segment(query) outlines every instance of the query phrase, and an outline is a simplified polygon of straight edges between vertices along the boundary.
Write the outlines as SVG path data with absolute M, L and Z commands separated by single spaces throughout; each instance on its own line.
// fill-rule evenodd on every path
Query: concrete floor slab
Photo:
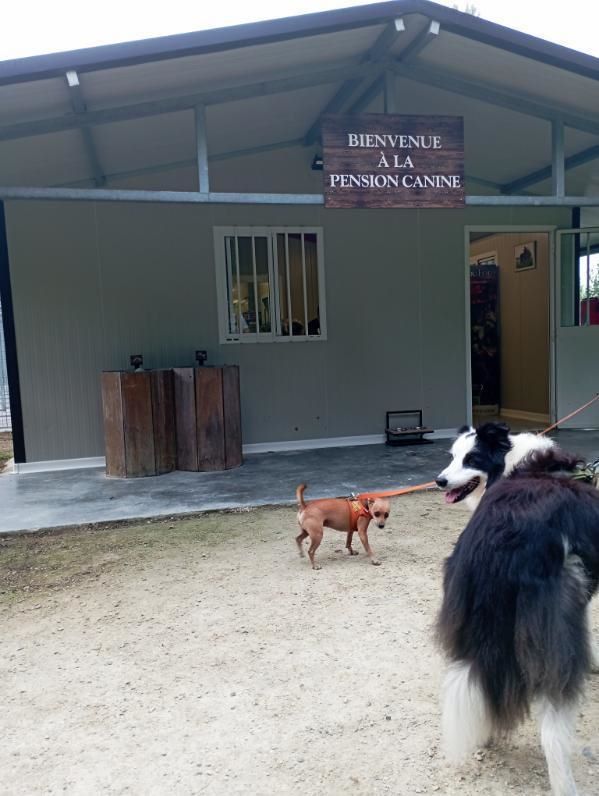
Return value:
M 114 479 L 106 477 L 103 469 L 94 469 L 2 476 L 0 480 L 0 533 L 27 531 L 66 526 L 165 516 L 221 509 L 244 508 L 263 505 L 282 505 L 294 503 L 296 486 L 303 481 L 309 485 L 307 498 L 339 496 L 354 492 L 380 490 L 412 485 L 432 480 L 448 461 L 449 440 L 440 440 L 428 445 L 394 448 L 380 445 L 248 455 L 243 466 L 235 470 L 213 473 L 176 472 L 158 477 L 135 479 Z M 599 457 L 599 431 L 561 431 L 555 436 L 562 446 L 590 460 Z

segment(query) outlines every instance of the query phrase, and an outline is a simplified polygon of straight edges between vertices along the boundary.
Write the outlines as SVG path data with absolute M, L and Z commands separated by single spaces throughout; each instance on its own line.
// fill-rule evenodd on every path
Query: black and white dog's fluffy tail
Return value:
M 443 687 L 443 732 L 447 754 L 456 761 L 497 735 L 509 731 L 528 715 L 533 702 L 539 705 L 542 743 L 547 760 L 554 794 L 576 794 L 569 763 L 569 743 L 577 701 L 592 663 L 587 606 L 599 580 L 599 493 L 583 483 L 547 474 L 572 471 L 577 463 L 574 458 L 552 449 L 532 454 L 511 475 L 489 488 L 445 564 L 443 601 L 437 624 L 437 638 L 451 663 Z

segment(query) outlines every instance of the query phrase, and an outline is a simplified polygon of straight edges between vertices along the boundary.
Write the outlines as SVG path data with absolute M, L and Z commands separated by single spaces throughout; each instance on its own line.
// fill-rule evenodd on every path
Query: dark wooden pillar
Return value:
M 172 471 L 176 465 L 173 374 L 169 369 L 137 372 L 103 372 L 102 385 L 106 455 L 106 472 L 108 476 L 133 477 L 156 475 Z
M 242 453 L 239 386 L 239 371 L 237 366 L 174 368 L 175 402 L 178 470 L 213 471 L 228 469 L 242 465 Z

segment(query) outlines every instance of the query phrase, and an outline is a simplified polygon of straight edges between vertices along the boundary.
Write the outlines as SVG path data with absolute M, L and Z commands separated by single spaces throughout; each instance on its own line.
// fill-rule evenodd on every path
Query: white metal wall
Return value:
M 207 348 L 211 364 L 239 364 L 241 370 L 243 435 L 245 444 L 383 433 L 386 409 L 423 407 L 426 423 L 442 429 L 465 422 L 467 407 L 464 274 L 464 225 L 567 223 L 570 213 L 551 209 L 379 210 L 338 211 L 306 206 L 216 206 L 212 207 L 116 204 L 19 202 L 7 204 L 8 237 L 27 461 L 95 456 L 104 454 L 100 399 L 100 371 L 129 367 L 129 354 L 142 352 L 149 368 L 191 363 L 196 348 Z M 213 242 L 213 226 L 323 226 L 324 236 L 328 340 L 322 342 L 219 345 Z
M 11 430 L 11 418 L 9 398 L 9 390 L 4 337 L 2 311 L 2 306 L 0 301 L 0 432 Z

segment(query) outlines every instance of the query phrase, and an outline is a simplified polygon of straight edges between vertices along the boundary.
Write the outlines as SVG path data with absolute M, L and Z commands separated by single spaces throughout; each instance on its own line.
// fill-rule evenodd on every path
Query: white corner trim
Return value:
M 277 441 L 261 443 L 254 443 L 243 445 L 243 454 L 249 454 L 331 448 L 381 444 L 385 442 L 385 434 L 364 435 L 297 440 Z M 456 428 L 437 429 L 433 434 L 427 435 L 428 439 L 448 439 L 456 436 Z
M 47 472 L 80 469 L 98 468 L 105 467 L 105 457 L 89 457 L 87 458 L 82 458 L 40 461 L 36 462 L 28 462 L 19 464 L 15 463 L 13 469 L 13 474 L 23 474 Z
M 380 444 L 385 442 L 385 434 L 373 434 L 353 436 L 266 442 L 260 443 L 243 444 L 243 455 L 252 454 L 333 448 Z M 2 475 L 38 473 L 79 469 L 105 468 L 105 457 L 90 457 L 84 458 L 40 461 L 14 464 L 12 471 L 7 469 Z M 430 439 L 449 439 L 455 437 L 456 433 L 455 428 L 437 429 L 434 433 L 426 436 Z
M 302 450 L 368 445 L 384 443 L 385 439 L 385 434 L 373 434 L 367 435 L 325 438 L 319 438 L 298 440 L 276 441 L 260 443 L 243 444 L 243 453 L 248 454 Z

